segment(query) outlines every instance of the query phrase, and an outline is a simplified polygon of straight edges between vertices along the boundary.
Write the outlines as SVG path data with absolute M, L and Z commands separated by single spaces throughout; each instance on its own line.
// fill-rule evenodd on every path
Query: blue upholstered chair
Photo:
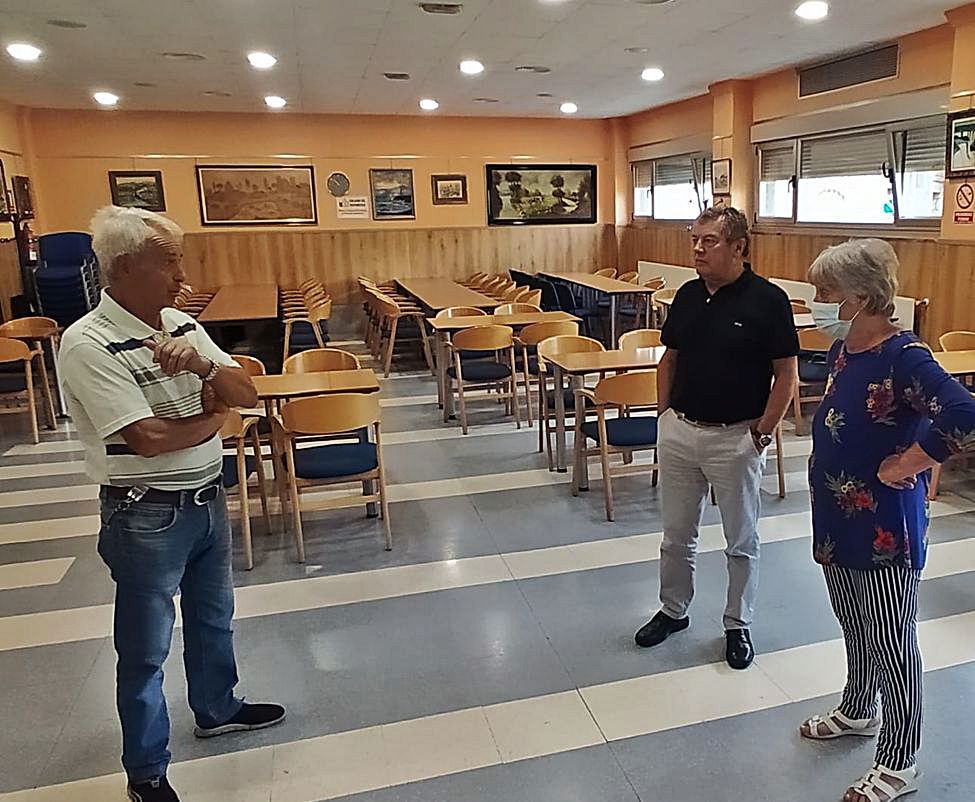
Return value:
M 447 348 L 453 359 L 453 364 L 447 368 L 445 394 L 457 394 L 462 431 L 465 436 L 468 432 L 467 402 L 464 391 L 497 390 L 499 400 L 507 401 L 506 408 L 507 414 L 514 414 L 517 428 L 521 427 L 517 388 L 513 330 L 508 326 L 489 325 L 462 330 L 456 333 Z M 485 360 L 464 360 L 461 356 L 462 352 L 481 353 L 493 357 Z M 444 404 L 444 423 L 449 421 L 449 404 Z
M 799 330 L 800 351 L 798 359 L 798 371 L 799 379 L 793 397 L 793 407 L 795 427 L 797 436 L 802 436 L 803 422 L 801 404 L 821 402 L 825 392 L 825 387 L 828 377 L 827 354 L 834 341 L 831 337 L 816 329 Z M 811 389 L 811 392 L 802 393 Z

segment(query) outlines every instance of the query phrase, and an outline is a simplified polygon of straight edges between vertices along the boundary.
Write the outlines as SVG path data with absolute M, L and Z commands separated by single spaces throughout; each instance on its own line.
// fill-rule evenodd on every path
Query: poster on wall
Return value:
M 345 196 L 336 199 L 337 219 L 370 219 L 368 198 L 365 196 Z
M 198 188 L 202 225 L 317 225 L 317 212 L 314 170 L 312 166 L 251 166 L 197 165 Z
M 161 171 L 109 171 L 108 176 L 113 205 L 124 207 L 136 207 L 156 212 L 162 212 L 166 210 Z
M 591 224 L 596 222 L 596 165 L 554 164 L 487 164 L 486 175 L 489 225 Z
M 370 169 L 370 183 L 372 195 L 373 219 L 380 220 L 415 219 L 415 204 L 413 182 L 413 173 L 411 169 Z

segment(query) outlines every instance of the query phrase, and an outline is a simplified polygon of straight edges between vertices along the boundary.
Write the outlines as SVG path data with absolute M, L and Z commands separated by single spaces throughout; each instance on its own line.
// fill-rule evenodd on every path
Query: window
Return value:
M 634 217 L 651 217 L 662 220 L 692 220 L 708 206 L 711 195 L 711 183 L 710 160 L 706 155 L 687 155 L 633 163 Z
M 792 223 L 895 226 L 903 222 L 913 225 L 940 220 L 942 210 L 944 187 L 944 120 L 927 119 L 923 122 L 767 143 L 758 147 L 758 214 L 761 219 Z

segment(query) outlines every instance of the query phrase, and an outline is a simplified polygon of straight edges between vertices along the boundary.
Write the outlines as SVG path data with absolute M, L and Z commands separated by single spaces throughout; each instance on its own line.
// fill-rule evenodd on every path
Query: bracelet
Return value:
M 209 372 L 201 379 L 204 383 L 212 381 L 216 376 L 220 370 L 222 366 L 210 359 L 211 365 Z

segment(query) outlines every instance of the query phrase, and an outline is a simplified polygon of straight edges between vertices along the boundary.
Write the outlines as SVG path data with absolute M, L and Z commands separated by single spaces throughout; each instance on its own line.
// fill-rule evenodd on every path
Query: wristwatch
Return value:
M 201 377 L 204 383 L 212 381 L 216 376 L 221 369 L 221 365 L 212 360 L 209 361 L 211 365 L 209 370 L 205 376 Z
M 757 429 L 752 429 L 751 432 L 753 438 L 758 446 L 763 450 L 771 445 L 774 439 L 773 435 L 759 432 Z

